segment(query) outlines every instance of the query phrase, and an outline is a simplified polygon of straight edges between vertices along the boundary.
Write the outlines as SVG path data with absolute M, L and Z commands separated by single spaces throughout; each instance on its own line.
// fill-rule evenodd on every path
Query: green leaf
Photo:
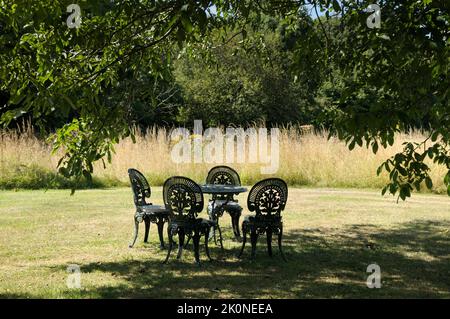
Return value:
M 391 169 L 388 162 L 385 162 L 384 165 L 387 172 L 391 172 Z
M 82 173 L 83 175 L 90 184 L 92 181 L 92 176 L 90 172 L 86 170 L 83 170 Z
M 395 194 L 396 193 L 398 189 L 398 185 L 397 185 L 393 183 L 389 184 L 389 191 L 391 194 Z
M 444 184 L 446 185 L 450 185 L 450 170 L 449 170 L 444 178 Z
M 400 190 L 399 197 L 400 195 L 400 197 L 403 201 L 407 199 L 406 198 L 411 196 L 411 192 L 409 186 L 410 185 L 404 185 Z
M 425 179 L 425 183 L 427 188 L 431 190 L 433 188 L 433 184 L 432 180 L 428 175 Z
M 418 192 L 419 190 L 420 192 L 421 186 L 421 185 L 420 181 L 416 181 L 414 182 L 414 186 Z
M 372 145 L 372 150 L 374 154 L 376 154 L 379 148 L 378 144 L 379 143 L 375 141 Z
M 440 132 L 436 131 L 432 134 L 431 138 L 432 142 L 436 142 L 438 138 L 439 134 L 439 133 Z
M 397 169 L 397 171 L 403 176 L 407 176 L 408 174 L 407 170 L 404 168 L 400 166 L 399 166 L 395 168 Z
M 382 172 L 384 164 L 383 164 L 377 168 L 377 176 L 379 176 Z
M 65 177 L 68 177 L 69 176 L 69 172 L 67 168 L 65 167 L 59 167 L 58 172 L 59 170 L 59 173 Z
M 400 191 L 399 195 L 402 200 L 404 201 L 406 198 L 406 194 L 404 188 L 401 188 Z
M 352 151 L 355 147 L 355 138 L 349 145 L 349 150 Z
M 184 15 L 183 14 L 181 18 L 181 22 L 183 26 L 187 33 L 191 33 L 193 29 L 193 25 L 188 16 Z
M 392 146 L 394 143 L 394 134 L 392 133 L 390 134 L 389 134 L 387 138 L 388 140 L 389 145 Z
M 0 123 L 5 125 L 5 126 L 9 125 L 12 120 L 15 119 L 16 119 L 26 114 L 26 111 L 25 111 L 21 109 L 13 109 L 15 110 L 10 110 L 5 112 L 0 118 Z
M 392 177 L 391 179 L 395 182 L 399 181 L 398 180 L 398 172 L 400 171 L 396 170 L 394 171 L 392 171 Z
M 333 9 L 335 12 L 339 12 L 341 9 L 339 2 L 337 0 L 333 0 L 332 4 L 333 8 Z

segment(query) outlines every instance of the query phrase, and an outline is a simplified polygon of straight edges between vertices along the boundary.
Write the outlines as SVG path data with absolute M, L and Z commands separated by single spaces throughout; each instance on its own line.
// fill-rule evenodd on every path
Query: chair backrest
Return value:
M 207 185 L 208 184 L 220 184 L 227 185 L 240 186 L 241 184 L 240 178 L 238 174 L 235 170 L 230 167 L 226 166 L 216 166 L 211 169 L 208 173 L 206 180 Z
M 233 168 L 226 166 L 216 166 L 209 170 L 206 180 L 206 184 L 217 184 L 226 185 L 241 186 L 240 178 L 237 172 Z M 222 195 L 220 194 L 214 194 L 212 197 L 213 200 L 219 199 L 224 200 L 234 200 L 233 194 Z
M 145 198 L 150 198 L 151 192 L 150 186 L 147 180 L 143 174 L 136 169 L 130 168 L 128 172 L 134 196 L 134 202 L 136 206 L 140 206 L 147 205 Z
M 203 210 L 204 202 L 202 190 L 198 184 L 186 177 L 174 176 L 166 180 L 163 187 L 163 197 L 166 208 L 170 209 L 171 213 L 175 218 L 180 217 L 186 217 L 192 219 L 196 218 L 198 214 Z
M 270 178 L 257 182 L 252 188 L 249 193 L 247 201 L 248 208 L 251 212 L 255 211 L 257 216 L 265 215 L 268 216 L 279 216 L 284 209 L 287 201 L 288 193 L 288 188 L 286 183 L 282 179 L 276 178 Z

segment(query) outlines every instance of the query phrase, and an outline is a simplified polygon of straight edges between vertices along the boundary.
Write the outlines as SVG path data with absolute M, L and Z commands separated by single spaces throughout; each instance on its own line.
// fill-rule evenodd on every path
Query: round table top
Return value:
M 237 194 L 242 193 L 247 191 L 247 188 L 240 186 L 231 185 L 211 184 L 204 184 L 199 186 L 201 187 L 203 193 L 214 194 Z

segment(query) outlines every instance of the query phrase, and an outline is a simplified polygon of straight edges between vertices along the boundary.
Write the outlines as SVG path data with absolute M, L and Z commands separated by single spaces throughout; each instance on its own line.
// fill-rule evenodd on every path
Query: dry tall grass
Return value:
M 387 182 L 387 175 L 377 176 L 376 169 L 386 159 L 401 149 L 403 141 L 421 141 L 425 137 L 422 133 L 414 132 L 397 136 L 395 145 L 387 149 L 380 149 L 376 155 L 364 147 L 349 151 L 344 143 L 335 139 L 327 140 L 326 134 L 300 134 L 296 129 L 280 129 L 280 167 L 275 175 L 286 180 L 291 185 L 331 187 L 380 188 Z M 103 181 L 119 181 L 124 184 L 128 183 L 127 168 L 134 167 L 144 172 L 152 185 L 161 185 L 167 177 L 174 175 L 188 176 L 197 181 L 204 181 L 209 168 L 218 164 L 177 164 L 172 161 L 170 153 L 172 147 L 167 129 L 152 128 L 144 132 L 136 132 L 136 145 L 127 137 L 116 146 L 116 154 L 105 170 L 100 164 L 96 165 L 94 176 Z M 43 178 L 42 171 L 55 173 L 58 157 L 50 154 L 51 146 L 34 136 L 32 128 L 28 126 L 21 131 L 4 131 L 0 133 L 0 187 L 19 187 L 27 187 L 27 182 L 21 183 L 11 182 L 12 180 L 19 181 L 24 176 L 30 180 Z M 269 175 L 260 174 L 260 164 L 229 164 L 237 169 L 244 184 L 249 185 Z M 444 168 L 431 164 L 432 170 L 431 175 L 435 185 L 435 191 L 444 192 L 443 180 Z

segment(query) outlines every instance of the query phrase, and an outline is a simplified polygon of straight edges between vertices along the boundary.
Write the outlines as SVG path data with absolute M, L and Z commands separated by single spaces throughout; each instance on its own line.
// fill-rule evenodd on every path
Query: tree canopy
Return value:
M 431 135 L 421 144 L 406 143 L 402 152 L 387 160 L 379 169 L 390 172 L 390 183 L 384 189 L 405 199 L 424 182 L 431 189 L 432 185 L 424 159 L 428 157 L 449 168 L 445 180 L 450 196 L 450 109 L 448 101 L 449 23 L 449 3 L 445 0 L 400 0 L 378 1 L 381 11 L 381 28 L 369 28 L 365 21 L 371 13 L 366 10 L 371 1 L 346 1 L 328 0 L 306 1 L 195 0 L 180 1 L 120 0 L 76 1 L 81 9 L 81 24 L 79 28 L 69 28 L 66 22 L 70 15 L 65 8 L 75 0 L 12 1 L 0 0 L 0 90 L 6 103 L 2 108 L 1 121 L 5 126 L 19 117 L 30 113 L 44 131 L 56 113 L 67 120 L 60 124 L 52 138 L 56 148 L 64 148 L 66 153 L 60 162 L 60 172 L 66 176 L 91 176 L 93 162 L 111 157 L 114 143 L 131 134 L 130 127 L 140 103 L 154 105 L 154 114 L 169 121 L 174 118 L 169 103 L 177 103 L 177 97 L 171 93 L 174 61 L 182 50 L 202 55 L 206 64 L 223 53 L 225 63 L 235 64 L 240 54 L 264 54 L 274 49 L 274 38 L 261 36 L 268 25 L 261 22 L 264 17 L 274 17 L 280 29 L 280 40 L 286 50 L 272 65 L 248 63 L 249 71 L 241 76 L 250 78 L 252 68 L 259 68 L 267 77 L 258 82 L 250 81 L 245 85 L 263 85 L 274 76 L 299 92 L 287 91 L 300 99 L 309 99 L 308 93 L 318 92 L 326 102 L 319 117 L 335 135 L 348 143 L 350 149 L 364 143 L 374 151 L 393 144 L 395 133 L 425 123 Z M 232 58 L 225 45 L 235 40 L 241 50 Z M 325 12 L 324 16 L 313 20 L 304 14 L 306 9 Z M 153 84 L 154 91 L 138 89 Z M 191 101 L 198 103 L 202 98 L 191 95 Z M 293 79 L 300 79 L 300 85 L 292 85 Z M 257 93 L 255 104 L 263 97 Z M 286 71 L 283 57 L 289 61 Z M 213 48 L 223 44 L 221 51 Z M 228 80 L 233 83 L 233 73 Z M 253 97 L 245 96 L 248 102 Z
M 175 78 L 183 91 L 184 103 L 179 116 L 182 123 L 192 123 L 196 118 L 211 126 L 228 125 L 246 125 L 258 123 L 269 126 L 284 125 L 292 123 L 308 124 L 313 122 L 320 112 L 318 103 L 314 100 L 320 84 L 319 75 L 305 67 L 301 67 L 302 77 L 297 76 L 299 69 L 295 65 L 294 55 L 287 42 L 292 41 L 293 35 L 285 32 L 285 23 L 282 18 L 263 15 L 258 19 L 258 30 L 256 31 L 249 27 L 242 29 L 225 29 L 230 36 L 227 42 L 223 43 L 220 32 L 212 32 L 209 42 L 208 59 L 203 56 L 204 49 L 202 45 L 193 47 L 176 61 L 174 69 Z M 303 18 L 310 27 L 313 23 L 309 16 L 303 13 Z M 246 32 L 246 42 L 243 46 L 242 31 Z M 261 50 L 255 50 L 262 41 L 265 47 Z

